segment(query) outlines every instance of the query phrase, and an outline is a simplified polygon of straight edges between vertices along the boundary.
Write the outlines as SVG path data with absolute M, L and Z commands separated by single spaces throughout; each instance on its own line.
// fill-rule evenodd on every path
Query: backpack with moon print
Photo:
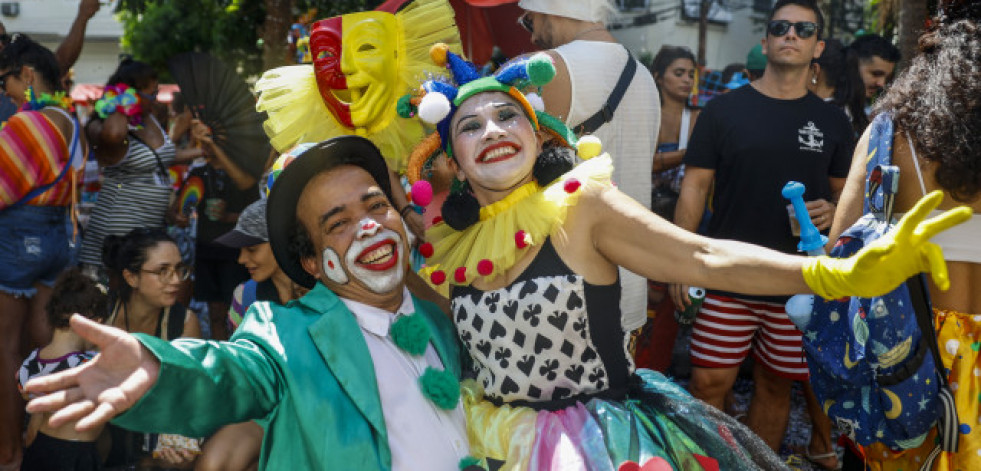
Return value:
M 817 298 L 810 318 L 802 328 L 804 348 L 810 371 L 811 385 L 825 412 L 851 440 L 861 445 L 880 442 L 894 449 L 909 449 L 920 445 L 930 430 L 944 414 L 944 400 L 949 401 L 948 413 L 953 413 L 953 401 L 944 375 L 939 373 L 940 360 L 928 297 L 922 275 L 917 275 L 891 292 L 879 297 L 867 298 L 852 297 L 829 301 Z M 898 169 L 890 165 L 893 128 L 891 118 L 884 113 L 873 121 L 868 151 L 864 216 L 841 234 L 830 253 L 831 257 L 848 257 L 886 233 L 891 225 L 893 198 L 898 187 Z M 957 448 L 956 416 L 939 421 L 941 441 L 948 440 Z M 954 430 L 944 430 L 949 424 Z

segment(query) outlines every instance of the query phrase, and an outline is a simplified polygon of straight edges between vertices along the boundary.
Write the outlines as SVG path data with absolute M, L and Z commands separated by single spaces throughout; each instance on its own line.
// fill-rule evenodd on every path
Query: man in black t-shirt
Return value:
M 824 48 L 819 36 L 823 17 L 810 0 L 780 0 L 773 8 L 762 48 L 768 59 L 764 74 L 760 79 L 711 101 L 702 112 L 695 127 L 684 160 L 686 171 L 675 215 L 676 225 L 694 232 L 701 219 L 709 192 L 715 185 L 711 205 L 713 211 L 706 236 L 744 241 L 795 254 L 797 239 L 791 232 L 786 201 L 781 195 L 781 189 L 791 179 L 806 184 L 805 199 L 812 220 L 819 229 L 828 230 L 850 164 L 853 147 L 851 127 L 843 111 L 806 91 L 810 60 L 819 56 Z M 801 334 L 791 323 L 784 310 L 785 298 L 766 298 L 710 290 L 697 317 L 692 334 L 691 355 L 693 367 L 690 389 L 693 395 L 721 409 L 727 392 L 735 381 L 740 364 L 752 347 L 756 363 L 754 373 L 755 390 L 746 423 L 776 451 L 781 443 L 789 415 L 791 385 L 794 380 L 807 380 L 808 373 L 801 349 Z M 670 288 L 677 307 L 682 310 L 688 303 L 686 286 L 674 285 Z M 830 437 L 813 440 L 808 453 L 813 456 L 831 450 Z

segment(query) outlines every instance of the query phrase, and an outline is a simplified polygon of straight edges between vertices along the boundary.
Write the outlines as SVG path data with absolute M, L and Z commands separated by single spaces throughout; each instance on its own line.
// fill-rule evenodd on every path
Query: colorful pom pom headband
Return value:
M 449 124 L 458 106 L 471 97 L 479 93 L 498 91 L 508 94 L 521 105 L 536 130 L 545 129 L 571 147 L 577 143 L 574 134 L 559 120 L 544 112 L 544 103 L 537 93 L 523 93 L 519 90 L 529 87 L 540 87 L 551 81 L 555 74 L 555 65 L 547 54 L 539 53 L 527 58 L 518 59 L 504 65 L 493 75 L 481 77 L 477 67 L 449 50 L 445 44 L 435 44 L 430 51 L 431 57 L 436 64 L 447 67 L 451 73 L 453 82 L 440 79 L 428 80 L 422 84 L 416 94 L 403 96 L 398 103 L 398 111 L 401 117 L 417 116 L 422 120 L 436 126 L 442 148 L 451 158 L 453 154 L 449 139 Z

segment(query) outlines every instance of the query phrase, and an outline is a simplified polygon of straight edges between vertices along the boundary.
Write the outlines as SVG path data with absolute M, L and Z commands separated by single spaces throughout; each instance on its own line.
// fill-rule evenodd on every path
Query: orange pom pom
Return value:
M 431 58 L 435 64 L 442 67 L 446 65 L 447 61 L 448 46 L 444 43 L 437 43 L 432 46 L 430 50 L 430 54 Z

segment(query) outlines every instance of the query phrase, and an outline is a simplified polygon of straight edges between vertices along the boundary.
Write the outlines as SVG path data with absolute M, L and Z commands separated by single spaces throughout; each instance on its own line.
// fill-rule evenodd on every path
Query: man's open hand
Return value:
M 136 403 L 156 381 L 160 365 L 159 360 L 132 335 L 120 329 L 102 325 L 76 314 L 70 318 L 71 328 L 79 335 L 97 347 L 100 353 L 91 361 L 72 369 L 29 381 L 25 386 L 26 393 L 40 396 L 30 401 L 27 407 L 28 413 L 54 412 L 48 421 L 51 426 L 56 427 L 72 421 L 78 421 L 74 428 L 78 431 L 92 430 L 104 424 Z

